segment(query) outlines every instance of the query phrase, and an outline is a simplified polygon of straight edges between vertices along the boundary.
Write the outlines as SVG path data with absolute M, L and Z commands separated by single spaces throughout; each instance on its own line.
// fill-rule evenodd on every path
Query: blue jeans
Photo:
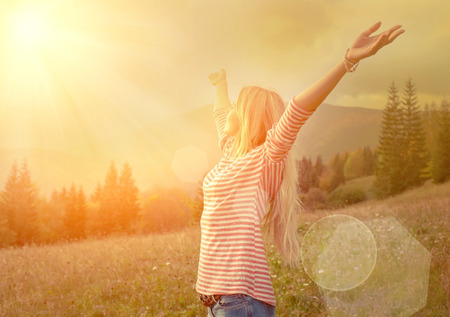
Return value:
M 208 317 L 275 317 L 275 307 L 263 302 L 256 299 L 250 296 L 242 294 L 235 294 L 231 295 L 224 295 L 214 304 L 208 309 Z

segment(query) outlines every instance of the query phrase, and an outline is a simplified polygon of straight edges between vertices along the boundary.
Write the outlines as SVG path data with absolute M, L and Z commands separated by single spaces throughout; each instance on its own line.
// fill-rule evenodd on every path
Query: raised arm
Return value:
M 399 24 L 377 35 L 371 36 L 372 33 L 379 29 L 381 22 L 378 22 L 359 35 L 347 51 L 344 58 L 326 74 L 316 82 L 294 98 L 295 104 L 306 110 L 311 111 L 315 110 L 325 99 L 336 86 L 342 78 L 348 71 L 352 71 L 358 65 L 359 61 L 375 54 L 379 49 L 395 40 L 404 31 Z
M 216 87 L 216 95 L 214 107 L 214 111 L 221 109 L 231 109 L 231 103 L 229 99 L 228 93 L 228 89 L 225 70 L 222 69 L 220 72 L 216 72 L 212 73 L 208 77 L 212 85 Z
M 293 98 L 274 129 L 270 131 L 266 140 L 266 147 L 269 157 L 274 161 L 281 160 L 291 148 L 294 143 L 300 129 L 316 108 L 321 104 L 342 78 L 346 72 L 350 72 L 354 70 L 360 60 L 375 54 L 380 48 L 392 42 L 398 36 L 404 32 L 399 25 L 395 26 L 388 30 L 375 36 L 369 36 L 380 27 L 381 23 L 378 22 L 358 36 L 357 38 L 347 51 L 343 60 L 334 67 L 326 74 L 315 83 L 298 95 Z

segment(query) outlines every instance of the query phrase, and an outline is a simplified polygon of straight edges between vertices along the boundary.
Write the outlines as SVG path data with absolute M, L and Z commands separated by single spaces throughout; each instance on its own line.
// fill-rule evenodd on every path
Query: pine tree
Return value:
M 31 242 L 38 237 L 37 216 L 37 191 L 31 179 L 31 175 L 30 171 L 28 167 L 27 161 L 24 161 L 20 172 L 19 183 L 22 193 L 21 202 L 22 200 L 22 211 L 27 224 L 21 224 L 24 231 L 24 242 Z
M 100 233 L 107 234 L 111 233 L 117 230 L 118 206 L 119 206 L 118 197 L 119 192 L 118 175 L 116 167 L 114 162 L 111 162 L 110 166 L 107 173 L 102 191 L 100 203 L 99 216 L 98 215 L 99 227 Z
M 420 109 L 417 102 L 415 87 L 410 78 L 406 84 L 403 94 L 402 102 L 403 106 L 403 115 L 402 119 L 403 129 L 403 133 L 406 150 L 404 161 L 404 179 L 408 187 L 422 185 L 426 178 L 425 174 L 428 160 L 429 160 L 428 153 L 426 149 L 426 135 L 422 123 L 422 117 Z
M 38 234 L 37 219 L 37 211 L 36 207 L 37 199 L 36 190 L 31 180 L 31 175 L 26 161 L 24 161 L 20 170 L 15 162 L 12 167 L 2 195 L 2 204 L 10 230 L 16 234 L 16 242 L 20 245 L 31 242 L 36 239 Z
M 435 101 L 430 104 L 425 104 L 423 115 L 423 124 L 424 130 L 426 134 L 426 143 L 428 151 L 431 153 L 435 146 L 435 137 L 437 134 L 437 129 L 439 125 L 438 110 L 437 112 Z
M 120 231 L 128 231 L 132 230 L 135 224 L 137 219 L 138 213 L 140 209 L 138 201 L 138 194 L 139 192 L 132 177 L 132 170 L 129 164 L 125 163 L 123 166 L 120 176 L 118 186 L 119 186 L 118 199 L 119 206 L 118 207 L 117 225 Z
M 349 154 L 349 155 L 344 167 L 344 174 L 346 179 L 351 179 L 358 178 L 364 176 L 364 150 L 362 149 L 357 149 Z
M 446 182 L 444 181 L 450 180 L 450 105 L 448 101 L 442 100 L 440 111 L 438 113 L 438 127 L 436 132 L 435 141 L 435 145 L 433 150 L 432 165 L 432 177 L 434 182 L 437 183 Z
M 77 194 L 75 185 L 73 183 L 68 193 L 68 197 L 65 200 L 65 204 L 64 223 L 66 231 L 66 235 L 69 239 L 76 238 L 77 234 L 76 232 L 77 210 L 77 205 L 76 207 L 77 199 Z
M 398 193 L 406 188 L 406 184 L 404 181 L 404 165 L 405 149 L 404 134 L 402 122 L 403 115 L 396 85 L 392 83 L 389 88 L 388 93 L 388 98 L 386 106 L 384 110 L 381 125 L 381 129 L 379 137 L 379 144 L 377 150 L 377 160 L 375 174 L 376 178 L 374 182 L 374 188 L 378 196 L 386 196 Z
M 312 168 L 313 170 L 312 162 L 310 158 L 303 157 L 302 160 L 297 162 L 298 166 L 298 174 L 299 172 L 298 181 L 299 185 L 301 193 L 302 193 L 306 194 L 309 190 L 311 188 L 312 182 Z
M 86 229 L 87 212 L 86 199 L 85 195 L 81 187 L 77 190 L 76 186 L 73 183 L 71 187 L 65 202 L 64 224 L 66 229 L 66 236 L 71 239 L 77 239 L 85 237 Z
M 313 167 L 313 171 L 311 179 L 311 187 L 319 188 L 320 179 L 322 175 L 326 168 L 325 164 L 323 162 L 321 154 L 316 157 L 316 160 Z
M 341 158 L 340 154 L 336 154 L 330 162 L 330 166 L 332 173 L 330 184 L 328 190 L 328 192 L 330 192 L 337 188 L 340 185 L 345 183 L 344 168 L 348 155 L 348 153 L 344 153 Z
M 54 189 L 48 202 L 44 201 L 40 203 L 45 204 L 39 208 L 39 220 L 41 224 L 40 231 L 40 236 L 42 242 L 49 243 L 55 242 L 62 238 L 65 233 L 64 217 L 65 209 L 65 201 L 61 201 L 60 194 L 56 189 Z
M 16 235 L 20 229 L 19 215 L 20 211 L 19 207 L 18 202 L 20 196 L 19 183 L 19 172 L 17 162 L 12 165 L 3 193 L 2 191 L 2 198 L 1 202 L 3 211 L 9 227 Z
M 363 161 L 364 159 L 363 168 L 363 176 L 366 176 L 373 175 L 375 171 L 376 163 L 376 159 L 375 155 L 370 148 L 371 147 L 366 146 L 363 150 Z
M 96 202 L 100 202 L 102 193 L 102 185 L 99 183 L 98 183 L 91 196 L 91 201 Z
M 0 201 L 0 248 L 5 246 L 14 245 L 16 241 L 17 235 L 14 231 L 11 230 L 8 222 L 8 218 L 7 211 L 4 204 L 3 203 L 1 199 Z M 0 198 L 2 198 L 3 194 L 4 193 L 0 193 Z
M 86 235 L 87 213 L 87 201 L 86 196 L 81 186 L 80 186 L 78 190 L 76 203 L 77 211 L 77 236 L 80 238 L 84 238 Z

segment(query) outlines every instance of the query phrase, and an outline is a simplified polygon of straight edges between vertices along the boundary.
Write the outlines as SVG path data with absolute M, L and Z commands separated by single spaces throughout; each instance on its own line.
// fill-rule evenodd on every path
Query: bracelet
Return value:
M 347 55 L 349 51 L 349 48 L 348 48 L 344 56 L 344 65 L 347 73 L 348 72 L 354 72 L 359 64 L 359 61 L 355 62 L 357 63 L 352 62 L 347 59 Z

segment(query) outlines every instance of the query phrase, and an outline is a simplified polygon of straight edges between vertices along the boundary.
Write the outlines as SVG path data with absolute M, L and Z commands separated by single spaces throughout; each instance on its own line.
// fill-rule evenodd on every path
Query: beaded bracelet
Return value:
M 347 73 L 348 72 L 354 72 L 359 64 L 359 61 L 355 62 L 357 63 L 352 62 L 347 59 L 347 55 L 349 51 L 349 48 L 348 48 L 344 56 L 344 65 Z

